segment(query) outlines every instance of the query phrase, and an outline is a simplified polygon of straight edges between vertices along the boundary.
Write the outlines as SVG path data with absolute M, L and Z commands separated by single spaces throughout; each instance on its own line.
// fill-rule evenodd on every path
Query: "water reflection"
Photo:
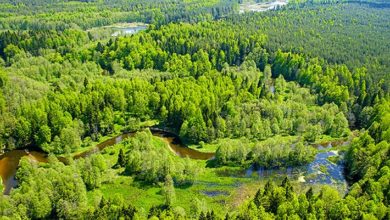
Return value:
M 122 35 L 130 35 L 135 34 L 139 32 L 147 29 L 149 27 L 146 25 L 139 25 L 141 26 L 129 27 L 116 27 L 112 29 L 116 31 L 110 36 L 115 37 Z
M 318 152 L 313 162 L 305 166 L 274 169 L 265 169 L 262 167 L 257 168 L 253 165 L 248 168 L 245 172 L 245 177 L 249 178 L 282 178 L 287 175 L 289 178 L 294 179 L 306 184 L 322 184 L 335 185 L 341 188 L 346 189 L 347 185 L 346 179 L 344 175 L 343 155 L 336 151 L 329 151 L 325 152 Z M 330 145 L 322 146 L 321 149 L 326 149 L 332 146 L 331 143 Z
M 336 150 L 327 152 L 318 153 L 314 161 L 308 165 L 307 170 L 305 177 L 306 182 L 310 183 L 331 184 L 337 183 L 346 184 L 346 180 L 343 173 L 344 169 L 344 166 L 342 162 L 334 163 L 329 160 L 329 158 L 334 156 L 341 157 Z

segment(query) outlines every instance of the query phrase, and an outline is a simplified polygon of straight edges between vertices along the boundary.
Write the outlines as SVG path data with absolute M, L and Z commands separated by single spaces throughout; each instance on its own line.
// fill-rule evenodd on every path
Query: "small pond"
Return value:
M 127 27 L 112 27 L 112 28 L 115 32 L 110 36 L 116 37 L 122 35 L 130 35 L 135 34 L 139 32 L 147 29 L 149 27 L 146 25 L 137 25 L 139 26 Z
M 277 0 L 275 1 L 263 2 L 257 3 L 253 2 L 249 2 L 241 4 L 240 3 L 240 8 L 239 13 L 252 12 L 264 12 L 270 10 L 274 10 L 280 7 L 282 7 L 288 4 L 287 0 Z

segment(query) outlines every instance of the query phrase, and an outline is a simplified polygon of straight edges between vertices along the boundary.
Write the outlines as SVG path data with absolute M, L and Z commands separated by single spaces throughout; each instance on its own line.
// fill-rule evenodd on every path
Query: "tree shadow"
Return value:
M 140 189 L 146 190 L 151 188 L 160 187 L 159 183 L 154 183 L 147 181 L 136 179 L 135 178 L 132 184 L 134 184 L 132 185 Z
M 176 185 L 175 183 L 175 188 L 182 189 L 187 189 L 193 186 L 194 185 L 193 181 L 192 183 L 188 183 L 178 184 Z
M 206 164 L 206 168 L 217 168 L 218 166 L 217 160 L 215 159 L 211 159 L 207 161 Z

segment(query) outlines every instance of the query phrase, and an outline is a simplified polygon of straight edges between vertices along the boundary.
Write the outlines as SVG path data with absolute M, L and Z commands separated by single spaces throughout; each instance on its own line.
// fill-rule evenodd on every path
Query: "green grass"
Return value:
M 203 144 L 192 145 L 188 145 L 188 147 L 198 151 L 201 152 L 209 153 L 216 152 L 217 148 L 218 150 L 218 145 L 216 144 L 211 144 L 201 143 Z
M 151 208 L 153 205 L 157 205 L 161 204 L 163 200 L 163 196 L 161 194 L 161 186 L 145 185 L 139 182 L 134 182 L 132 177 L 124 176 L 117 176 L 115 180 L 111 183 L 103 184 L 100 189 L 104 196 L 108 198 L 118 196 L 118 195 L 122 196 L 125 201 L 131 201 L 133 205 L 139 208 L 143 208 L 147 210 Z

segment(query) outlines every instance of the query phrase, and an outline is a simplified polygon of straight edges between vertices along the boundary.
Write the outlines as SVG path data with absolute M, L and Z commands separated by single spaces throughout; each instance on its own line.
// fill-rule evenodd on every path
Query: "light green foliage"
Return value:
M 86 158 L 87 159 L 77 161 L 82 178 L 88 190 L 92 190 L 93 189 L 98 188 L 101 186 L 102 178 L 107 167 L 106 163 L 101 155 L 93 155 L 93 156 Z
M 83 1 L 59 2 L 48 0 L 20 1 L 16 4 L 10 0 L 1 1 L 0 12 L 11 16 L 6 19 L 0 19 L 0 29 L 27 29 L 66 30 L 70 28 L 78 28 L 87 29 L 93 27 L 106 25 L 121 22 L 134 22 L 142 20 L 147 23 L 159 25 L 171 22 L 189 21 L 202 21 L 220 17 L 224 15 L 232 13 L 236 10 L 237 3 L 227 0 L 223 1 L 213 0 L 193 0 L 182 2 L 174 2 L 166 0 L 161 1 L 123 0 L 116 0 L 108 2 L 102 1 Z M 37 14 L 30 14 L 32 10 Z
M 59 162 L 55 162 L 48 165 L 51 169 L 42 168 L 38 168 L 37 164 L 31 163 L 26 159 L 21 160 L 21 168 L 17 175 L 20 185 L 18 189 L 13 190 L 10 197 L 17 210 L 14 215 L 24 216 L 30 218 L 49 218 L 54 212 L 56 216 L 63 218 L 77 218 L 85 214 L 87 205 L 86 200 L 86 190 L 83 181 L 76 168 L 72 166 L 66 166 Z
M 165 203 L 165 204 L 167 207 L 171 207 L 174 202 L 176 198 L 175 192 L 174 185 L 172 177 L 168 174 L 165 178 L 165 180 L 164 185 L 162 190 L 163 192 Z
M 249 145 L 248 143 L 243 143 L 240 141 L 228 141 L 230 142 L 225 141 L 225 142 L 220 143 L 215 156 L 217 163 L 222 165 L 227 164 L 234 164 L 241 165 L 245 163 L 247 157 Z
M 58 162 L 52 154 L 47 165 L 21 159 L 16 177 L 20 184 L 7 196 L 0 196 L 0 216 L 11 219 L 134 219 L 140 218 L 179 219 L 219 219 L 223 216 L 230 219 L 387 219 L 389 215 L 390 144 L 389 69 L 389 4 L 381 0 L 371 0 L 361 3 L 328 0 L 294 1 L 284 9 L 262 13 L 235 14 L 239 2 L 227 0 L 193 0 L 179 1 L 163 0 L 63 1 L 41 0 L 0 1 L 0 150 L 24 149 L 31 146 L 53 154 L 66 154 L 83 151 L 82 147 L 88 146 L 122 130 L 138 131 L 152 120 L 178 134 L 185 143 L 211 147 L 216 150 L 215 160 L 205 162 L 179 158 L 167 148 L 167 144 L 146 130 L 110 150 L 65 164 Z M 351 186 L 345 197 L 328 187 L 303 193 L 293 188 L 295 181 L 286 179 L 279 186 L 271 180 L 252 197 L 243 189 L 253 178 L 241 178 L 243 168 L 253 165 L 270 168 L 305 165 L 314 158 L 315 150 L 309 145 L 323 139 L 343 138 L 350 135 L 349 126 L 365 130 L 346 147 L 345 166 Z M 104 28 L 85 31 L 90 28 L 135 21 L 149 23 L 148 30 L 130 36 L 110 37 Z M 215 190 L 217 195 L 207 196 L 208 190 Z
M 198 169 L 193 162 L 188 159 L 180 160 L 168 150 L 168 147 L 166 143 L 153 137 L 149 131 L 144 132 L 138 132 L 135 137 L 131 139 L 129 143 L 124 144 L 127 150 L 126 155 L 126 159 L 125 172 L 132 175 L 135 175 L 135 178 L 151 183 L 165 182 L 167 174 L 168 176 L 174 179 L 176 185 L 190 185 L 193 183 L 198 172 Z

